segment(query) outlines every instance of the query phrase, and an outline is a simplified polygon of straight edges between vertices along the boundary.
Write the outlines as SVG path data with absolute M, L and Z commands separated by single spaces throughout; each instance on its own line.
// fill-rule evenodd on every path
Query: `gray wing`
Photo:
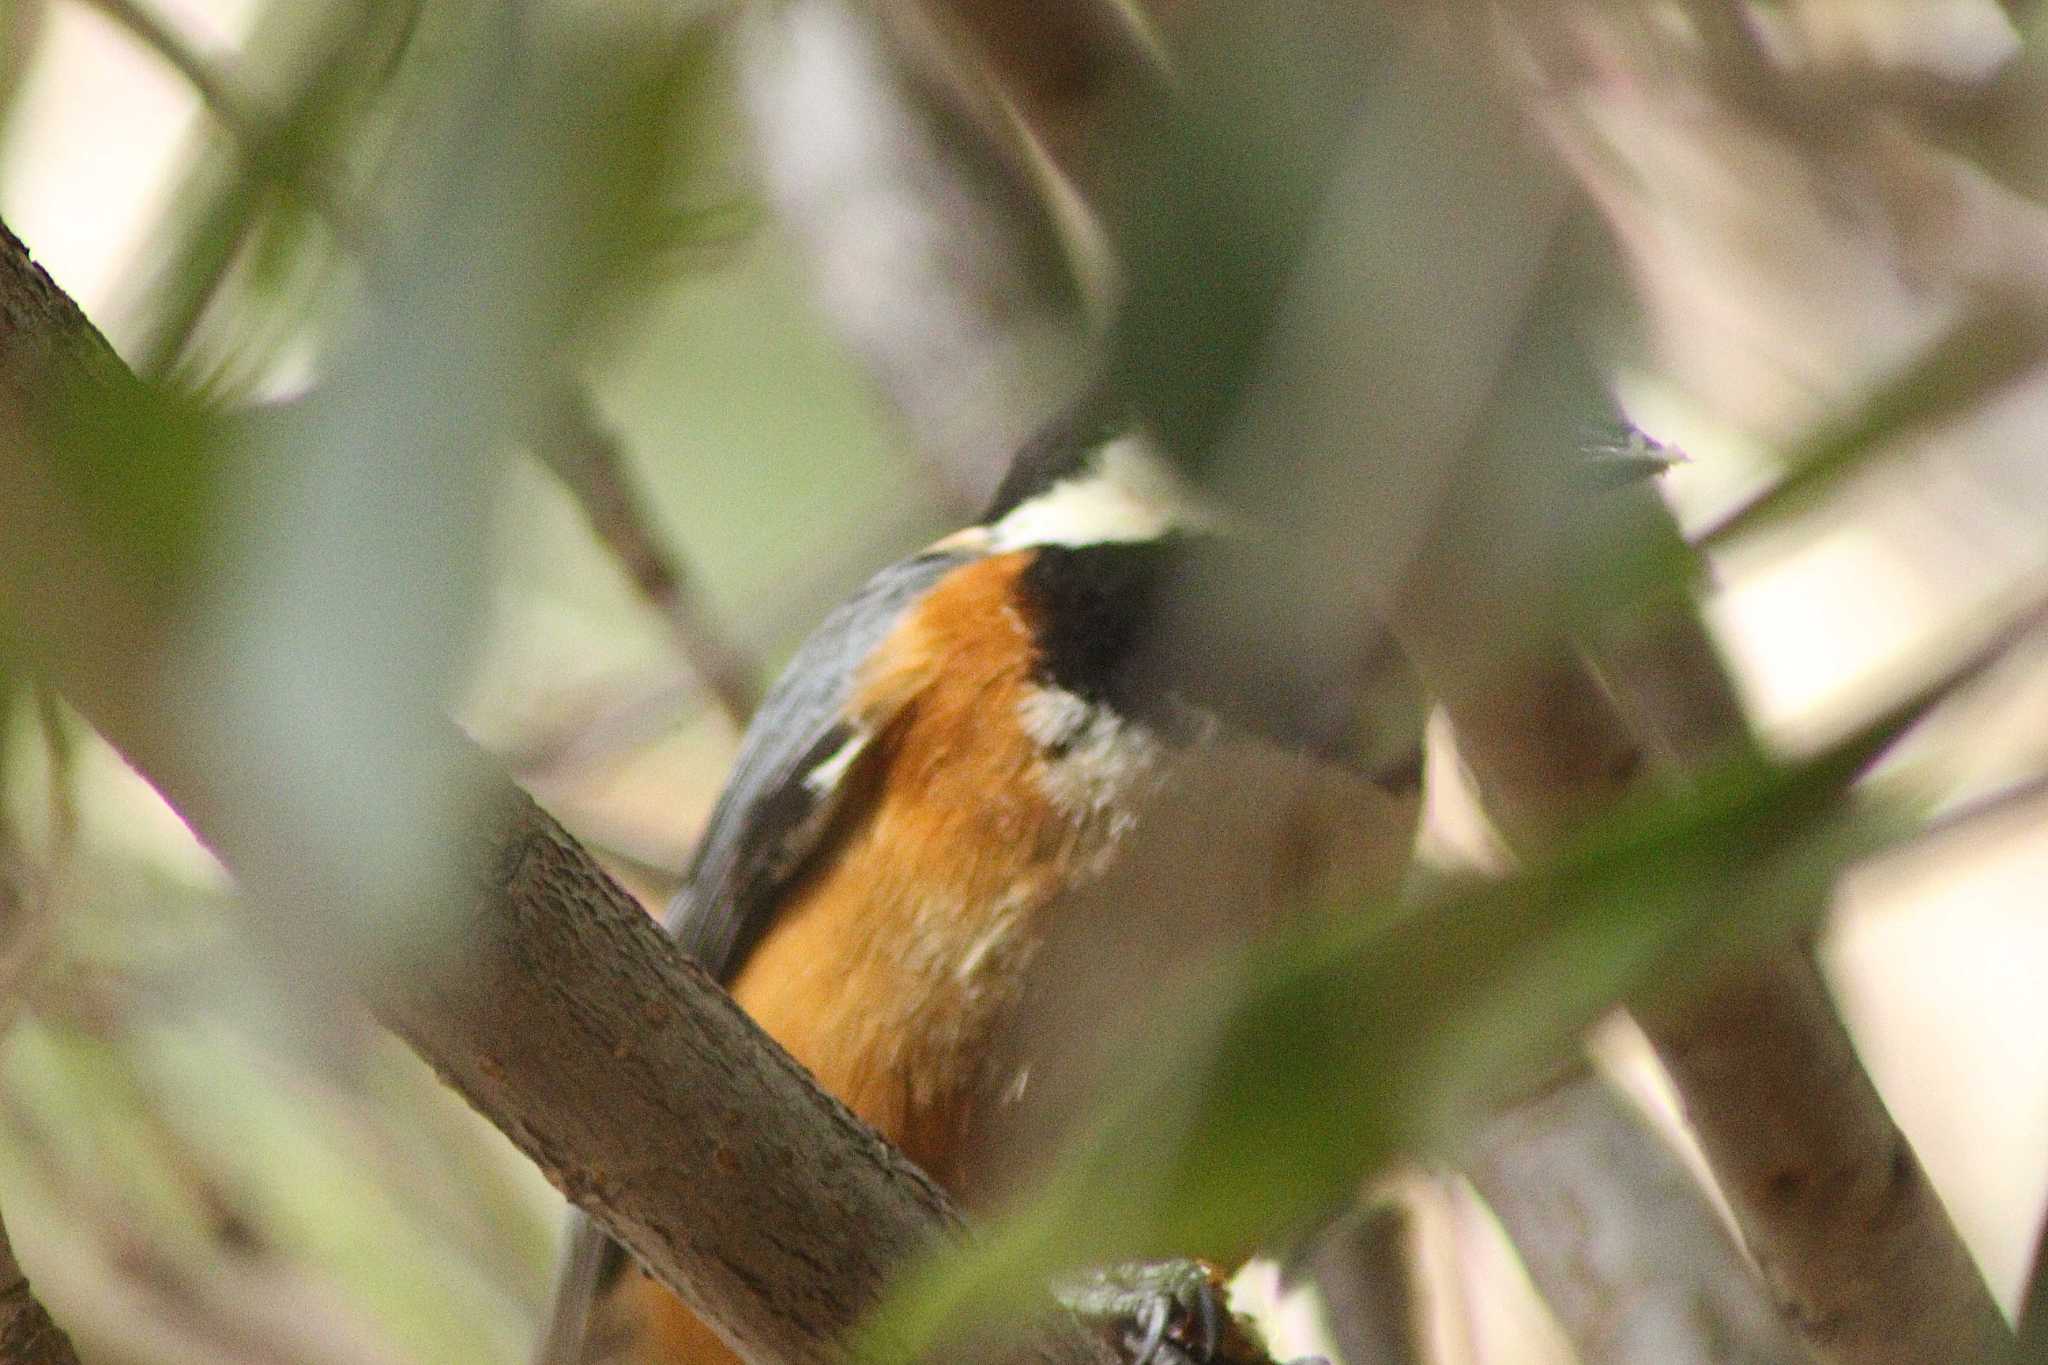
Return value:
M 682 886 L 669 905 L 664 924 L 685 950 L 724 984 L 729 984 L 771 922 L 788 881 L 813 851 L 829 824 L 847 774 L 869 737 L 849 722 L 846 712 L 862 662 L 894 627 L 906 609 L 971 554 L 932 551 L 901 561 L 879 572 L 828 617 L 803 644 L 755 714 Z
M 972 553 L 932 551 L 889 565 L 832 612 L 796 653 L 755 714 L 678 893 L 665 911 L 664 924 L 681 946 L 723 984 L 730 984 L 773 919 L 783 891 L 825 834 L 849 773 L 868 737 L 845 716 L 862 664 L 912 605 L 947 572 L 974 557 Z M 552 1306 L 534 1365 L 583 1365 L 590 1313 L 628 1263 L 628 1256 L 579 1209 L 572 1208 Z

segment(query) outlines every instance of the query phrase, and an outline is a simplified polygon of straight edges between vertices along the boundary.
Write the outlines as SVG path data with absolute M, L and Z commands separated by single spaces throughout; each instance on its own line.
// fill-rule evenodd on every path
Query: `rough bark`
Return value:
M 1810 1357 L 1778 1319 L 1717 1214 L 1676 1155 L 1599 1076 L 1582 1072 L 1540 1096 L 1517 1105 L 1489 1123 L 1463 1170 L 1504 1228 L 1538 1290 L 1570 1338 L 1583 1365 L 1797 1365 Z
M 23 402 L 129 380 L 112 351 L 9 233 L 0 232 L 0 394 L 6 394 L 10 497 L 0 500 L 0 542 L 69 546 L 68 564 L 13 557 L 0 588 L 14 614 L 36 626 L 60 612 L 64 623 L 42 654 L 66 692 L 236 871 L 273 894 L 313 900 L 338 924 L 337 953 L 300 964 L 315 981 L 324 967 L 364 995 L 450 1083 L 751 1359 L 797 1363 L 839 1360 L 839 1335 L 877 1300 L 907 1259 L 958 1235 L 960 1224 L 943 1192 L 817 1086 L 681 954 L 565 833 L 521 795 L 498 795 L 496 831 L 479 863 L 459 936 L 436 953 L 395 957 L 359 932 L 351 946 L 346 887 L 289 885 L 292 851 L 238 844 L 233 795 L 240 781 L 263 785 L 206 740 L 207 726 L 164 721 L 206 701 L 163 672 L 163 622 L 123 595 L 130 582 L 98 562 L 92 540 L 37 457 Z M 1058 1318 L 1015 1358 L 1100 1364 L 1101 1347 Z M 234 687 L 225 677 L 197 687 Z
M 4 1228 L 0 1226 L 0 1365 L 80 1365 L 69 1339 L 36 1298 L 26 1276 L 15 1257 Z
M 509 797 L 454 954 L 365 987 L 380 1016 L 528 1154 L 555 1183 L 673 1284 L 692 1307 L 723 1327 L 747 1359 L 799 1362 L 835 1360 L 834 1344 L 880 1298 L 895 1273 L 962 1229 L 949 1200 L 925 1175 L 821 1090 L 695 965 L 680 957 L 655 926 L 555 823 L 524 798 Z

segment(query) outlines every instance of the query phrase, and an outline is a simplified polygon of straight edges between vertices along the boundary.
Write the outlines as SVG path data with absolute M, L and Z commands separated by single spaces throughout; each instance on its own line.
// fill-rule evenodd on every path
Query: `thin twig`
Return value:
M 759 668 L 716 625 L 683 562 L 663 546 L 626 470 L 618 438 L 604 426 L 585 388 L 567 383 L 542 420 L 535 451 L 575 497 L 602 543 L 616 556 L 638 589 L 670 619 L 685 657 L 734 722 L 743 725 L 759 699 Z M 361 260 L 371 257 L 373 235 L 361 211 L 348 200 L 328 159 L 277 155 L 284 121 L 262 110 L 231 68 L 200 53 L 160 16 L 135 0 L 88 0 L 146 44 L 192 86 L 210 112 L 240 146 L 252 171 L 297 192 L 327 223 L 337 242 Z
M 347 200 L 332 164 L 324 159 L 279 154 L 280 133 L 286 121 L 265 110 L 229 66 L 202 54 L 159 14 L 136 0 L 85 0 L 142 42 L 192 87 L 202 103 L 243 151 L 251 170 L 298 195 L 326 221 L 336 240 L 358 256 L 369 250 L 369 229 Z
M 575 499 L 601 543 L 614 555 L 640 593 L 664 613 L 689 664 L 735 724 L 743 726 L 759 701 L 759 667 L 718 625 L 687 567 L 664 544 L 626 466 L 620 438 L 604 424 L 586 387 L 567 381 L 540 420 L 534 451 Z

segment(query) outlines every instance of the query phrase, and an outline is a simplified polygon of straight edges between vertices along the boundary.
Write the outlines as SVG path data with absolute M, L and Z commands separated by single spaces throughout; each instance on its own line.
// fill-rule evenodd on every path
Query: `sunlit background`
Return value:
M 522 1158 L 372 1024 L 312 1033 L 290 1022 L 278 978 L 249 957 L 221 912 L 226 876 L 153 793 L 59 704 L 23 694 L 6 744 L 11 819 L 51 860 L 35 969 L 5 1044 L 0 1096 L 0 1206 L 38 1289 L 92 1362 L 510 1362 L 522 1359 L 548 1282 L 559 1202 Z M 942 532 L 956 515 L 880 386 L 837 339 L 798 246 L 761 203 L 739 110 L 720 79 L 696 98 L 691 198 L 710 224 L 585 345 L 594 392 L 657 530 L 693 573 L 705 620 L 740 653 L 768 668 L 864 572 Z M 1954 285 L 1760 149 L 1750 166 L 1705 156 L 1709 115 L 1636 89 L 1569 115 L 1627 153 L 1596 167 L 1639 251 L 1655 332 L 1619 382 L 1636 422 L 1689 456 L 1664 481 L 1685 525 L 1705 528 L 1769 477 L 1769 443 L 1819 416 L 1939 327 Z M 1859 870 L 1841 895 L 1824 957 L 1866 1061 L 2003 1301 L 2024 1276 L 2048 1182 L 2048 807 L 2036 802 Z M 738 731 L 684 654 L 674 621 L 638 590 L 557 478 L 525 459 L 495 477 L 481 652 L 460 713 L 465 726 L 645 898 L 665 896 L 717 789 Z M 1711 615 L 1765 730 L 1793 749 L 1831 733 L 1846 712 L 2021 593 L 2048 570 L 2048 387 L 2034 380 L 1933 437 L 1825 513 L 1720 558 Z M 0 146 L 0 214 L 132 362 L 161 346 L 167 242 L 185 241 L 233 147 L 186 79 L 94 2 L 0 4 L 0 66 L 18 78 Z M 1995 4 L 1803 4 L 1776 11 L 1809 49 L 1896 73 L 1933 72 L 1964 85 L 2039 59 Z M 347 285 L 285 244 L 195 324 L 207 379 L 241 394 L 288 400 L 318 368 L 316 318 Z M 1959 804 L 2048 764 L 2048 670 L 2035 646 L 1969 697 L 1900 765 Z M 255 0 L 135 0 L 261 102 L 292 81 L 326 7 Z M 1456 1220 L 1470 1273 L 1452 1310 L 1475 1363 L 1569 1358 L 1527 1325 L 1530 1305 L 1476 1209 Z M 1446 795 L 1436 826 L 1440 851 L 1477 846 L 1462 804 Z

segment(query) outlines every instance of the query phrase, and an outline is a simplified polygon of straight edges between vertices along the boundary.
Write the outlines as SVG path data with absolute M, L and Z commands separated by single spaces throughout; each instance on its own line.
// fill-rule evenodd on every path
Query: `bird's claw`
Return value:
M 1221 1365 L 1218 1353 L 1229 1320 L 1223 1280 L 1214 1268 L 1192 1259 L 1126 1263 L 1085 1274 L 1059 1289 L 1060 1300 L 1082 1317 L 1105 1325 L 1132 1365 Z

